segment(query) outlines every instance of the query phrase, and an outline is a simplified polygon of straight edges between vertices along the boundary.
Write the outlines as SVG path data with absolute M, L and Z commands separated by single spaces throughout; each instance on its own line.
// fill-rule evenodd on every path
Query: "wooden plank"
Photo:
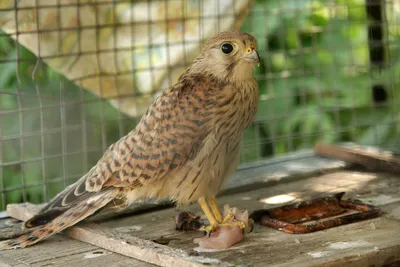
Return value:
M 22 203 L 20 204 L 11 204 L 7 205 L 7 215 L 11 217 L 17 219 L 21 221 L 26 221 L 33 217 L 42 207 L 44 205 L 35 205 L 31 203 Z
M 274 185 L 278 183 L 294 181 L 300 178 L 306 178 L 315 174 L 332 172 L 348 166 L 350 165 L 344 162 L 344 161 L 316 156 L 313 150 L 304 150 L 302 151 L 294 152 L 288 155 L 241 165 L 228 182 L 221 188 L 221 196 L 228 193 L 241 192 L 256 189 L 262 187 Z
M 317 143 L 314 148 L 314 151 L 319 155 L 320 155 L 337 159 L 352 163 L 356 163 L 361 165 L 371 171 L 383 171 L 395 173 L 400 173 L 400 158 L 389 151 L 383 151 L 375 148 L 356 146 L 347 146 L 345 147 L 332 144 L 322 143 Z
M 4 251 L 0 252 L 0 266 L 72 266 L 76 267 L 97 266 L 127 266 L 150 267 L 154 265 L 140 261 L 136 259 L 108 251 L 86 243 L 71 239 L 62 235 L 56 235 L 38 246 L 34 246 L 21 250 Z M 0 240 L 8 239 L 24 232 L 21 228 L 22 224 L 14 219 L 8 218 L 0 219 Z M 21 205 L 29 210 L 24 213 L 12 206 L 10 206 L 11 213 L 20 214 L 17 216 L 25 219 L 32 215 L 38 207 L 31 204 Z
M 389 213 L 379 218 L 304 235 L 295 235 L 284 233 L 258 225 L 256 225 L 254 232 L 246 236 L 242 242 L 228 250 L 212 251 L 197 250 L 192 238 L 202 236 L 201 232 L 177 232 L 174 228 L 174 217 L 177 213 L 175 209 L 165 209 L 107 221 L 97 224 L 76 226 L 67 231 L 68 235 L 112 251 L 150 261 L 163 266 L 197 266 L 203 263 L 218 265 L 245 265 L 264 266 L 268 265 L 281 266 L 361 266 L 371 262 L 377 266 L 395 261 L 400 253 L 400 220 L 391 214 L 400 202 L 400 180 L 397 176 L 380 173 L 372 173 L 348 170 L 314 176 L 301 180 L 297 180 L 287 183 L 280 183 L 270 187 L 262 187 L 256 190 L 224 196 L 218 199 L 219 205 L 228 204 L 239 208 L 252 210 L 271 207 L 341 191 L 349 192 L 346 196 L 357 198 L 369 203 L 381 206 Z M 170 241 L 166 246 L 154 242 L 161 236 Z M 189 210 L 201 215 L 198 205 L 192 205 Z M 19 211 L 15 214 L 25 214 Z
M 284 246 L 286 251 L 294 251 L 291 257 L 274 266 L 285 267 L 296 266 L 301 267 L 310 266 L 310 262 L 315 266 L 330 266 L 335 267 L 342 266 L 351 267 L 380 266 L 391 263 L 400 259 L 400 238 L 397 228 L 399 223 L 384 218 L 380 218 L 341 227 L 341 231 L 334 229 L 327 230 L 324 235 L 318 235 L 315 239 L 311 240 L 306 237 L 299 238 L 300 244 L 293 244 Z M 264 262 L 255 264 L 255 266 L 263 266 Z M 300 245 L 305 248 L 295 248 Z M 309 245 L 311 241 L 313 245 Z
M 107 228 L 101 227 L 96 224 L 88 224 L 74 226 L 65 230 L 67 236 L 120 254 L 142 260 L 143 261 L 161 266 L 186 266 L 190 267 L 200 266 L 204 263 L 211 264 L 217 264 L 224 267 L 226 264 L 219 260 L 211 259 L 204 257 L 191 256 L 186 252 L 182 250 L 173 249 L 167 246 L 164 246 L 151 241 L 131 236 L 122 236 L 117 232 Z M 41 208 L 29 203 L 8 205 L 7 210 L 9 216 L 21 220 L 26 220 L 32 217 Z
M 86 243 L 75 240 L 73 240 L 61 235 L 58 235 L 37 246 L 33 246 L 25 249 L 6 251 L 0 252 L 0 266 L 72 266 L 76 267 L 99 266 L 128 266 L 148 267 L 155 266 L 138 260 L 108 251 Z
M 325 231 L 304 235 L 293 235 L 280 232 L 259 226 L 239 244 L 228 250 L 212 252 L 199 251 L 199 254 L 231 263 L 235 265 L 245 264 L 257 266 L 275 265 L 290 266 L 317 266 L 321 265 L 334 266 L 343 266 L 343 261 L 347 262 L 344 266 L 363 266 L 367 258 L 373 262 L 380 263 L 387 262 L 400 252 L 399 247 L 400 243 L 399 220 L 394 220 L 389 213 L 381 218 L 339 227 Z M 372 204 L 380 204 L 387 205 L 397 202 L 398 192 L 390 191 L 392 197 L 390 203 L 379 202 L 381 198 L 373 196 L 388 194 L 387 184 L 400 189 L 400 181 L 397 177 L 371 173 L 348 171 L 342 171 L 335 173 L 313 177 L 308 179 L 261 189 L 223 197 L 219 200 L 219 204 L 228 204 L 241 208 L 248 208 L 255 209 L 272 207 L 283 203 L 272 204 L 275 196 L 280 195 L 292 196 L 294 201 L 308 199 L 332 192 L 347 191 L 350 197 L 360 198 Z M 118 220 L 101 223 L 101 226 L 114 229 L 122 234 L 127 235 L 131 234 L 146 240 L 153 240 L 162 235 L 166 239 L 170 240 L 168 246 L 192 252 L 196 246 L 192 241 L 193 237 L 198 237 L 200 233 L 179 233 L 173 230 L 173 218 L 176 213 L 173 208 L 150 214 L 143 214 Z M 336 249 L 330 248 L 328 242 L 337 246 L 345 242 L 354 246 L 350 249 Z M 192 206 L 190 210 L 201 215 L 198 206 Z M 319 257 L 321 250 L 326 251 L 326 256 Z M 271 204 L 259 201 L 263 199 L 270 200 Z
M 11 258 L 5 257 L 7 256 L 0 255 L 0 266 L 3 267 L 26 267 L 27 265 L 19 263 L 13 259 Z
M 78 254 L 70 255 L 67 257 L 59 258 L 51 260 L 43 261 L 31 265 L 29 266 L 36 267 L 49 266 L 66 267 L 70 267 L 72 266 L 77 267 L 100 266 L 118 266 L 123 267 L 127 266 L 142 267 L 152 267 L 157 266 L 147 263 L 128 257 L 124 256 L 101 249 L 96 249 L 98 250 Z

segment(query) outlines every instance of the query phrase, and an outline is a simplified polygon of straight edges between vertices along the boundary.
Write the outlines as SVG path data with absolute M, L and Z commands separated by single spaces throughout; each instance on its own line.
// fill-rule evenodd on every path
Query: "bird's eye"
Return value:
M 228 43 L 224 43 L 223 45 L 222 43 L 221 49 L 224 54 L 230 54 L 233 50 L 234 49 L 232 45 L 233 44 Z

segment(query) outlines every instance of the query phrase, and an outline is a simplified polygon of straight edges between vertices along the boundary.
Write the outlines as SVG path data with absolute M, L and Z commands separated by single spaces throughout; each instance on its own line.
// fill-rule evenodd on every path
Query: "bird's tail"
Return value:
M 77 203 L 50 221 L 32 229 L 32 232 L 23 235 L 17 238 L 6 240 L 0 242 L 0 250 L 4 250 L 27 247 L 47 238 L 73 225 L 86 218 L 109 203 L 111 201 L 118 195 L 120 189 L 111 187 L 92 195 L 84 200 Z

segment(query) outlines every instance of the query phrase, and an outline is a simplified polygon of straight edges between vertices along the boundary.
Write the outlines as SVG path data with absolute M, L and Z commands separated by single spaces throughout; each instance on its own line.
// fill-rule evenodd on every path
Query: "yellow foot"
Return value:
M 204 232 L 205 231 L 207 236 L 210 237 L 213 231 L 214 232 L 219 226 L 219 224 L 212 224 L 210 225 L 209 225 L 203 228 Z
M 225 212 L 223 212 L 227 215 L 223 218 L 221 213 L 216 202 L 215 203 L 215 198 L 210 198 L 207 200 L 203 197 L 198 200 L 199 204 L 207 218 L 210 223 L 210 225 L 206 227 L 202 227 L 200 230 L 205 230 L 209 237 L 213 231 L 220 227 L 227 226 L 239 226 L 244 234 L 247 227 L 250 233 L 253 229 L 254 221 L 248 218 L 247 211 L 240 211 L 235 208 L 231 208 L 227 205 L 225 205 Z
M 234 219 L 234 214 L 232 213 L 228 213 L 223 219 L 221 222 L 222 223 L 228 223 L 233 217 Z
M 239 226 L 242 231 L 242 235 L 243 234 L 245 233 L 246 225 L 244 222 L 238 221 L 229 221 L 233 216 L 232 214 L 228 214 L 221 223 L 218 223 L 212 224 L 204 228 L 204 230 L 208 236 L 210 236 L 212 232 L 221 227 L 232 226 L 232 227 Z
M 239 226 L 244 234 L 246 229 L 248 231 L 245 233 L 249 233 L 253 231 L 254 225 L 254 220 L 250 218 L 246 215 L 245 218 L 240 219 L 242 220 L 238 220 L 235 215 L 236 210 L 235 212 L 228 212 L 220 224 L 227 226 Z M 247 220 L 247 223 L 243 222 L 243 219 L 248 219 Z M 242 217 L 244 216 L 239 216 Z

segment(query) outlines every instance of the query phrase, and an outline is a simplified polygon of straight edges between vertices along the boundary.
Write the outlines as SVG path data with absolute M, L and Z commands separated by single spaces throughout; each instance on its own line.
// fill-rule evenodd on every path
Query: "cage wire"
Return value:
M 78 179 L 96 163 L 107 147 L 134 128 L 140 116 L 159 93 L 171 86 L 186 67 L 190 65 L 205 41 L 219 31 L 235 28 L 253 35 L 258 39 L 258 49 L 262 62 L 256 73 L 260 91 L 259 109 L 256 118 L 243 137 L 241 164 L 286 154 L 298 150 L 312 147 L 317 141 L 336 142 L 352 141 L 367 145 L 377 145 L 396 151 L 399 146 L 399 88 L 400 0 L 253 0 L 187 0 L 121 1 L 99 0 L 93 1 L 41 0 L 3 0 L 0 5 L 0 210 L 5 210 L 6 204 L 28 201 L 35 203 L 47 201 L 65 187 Z

